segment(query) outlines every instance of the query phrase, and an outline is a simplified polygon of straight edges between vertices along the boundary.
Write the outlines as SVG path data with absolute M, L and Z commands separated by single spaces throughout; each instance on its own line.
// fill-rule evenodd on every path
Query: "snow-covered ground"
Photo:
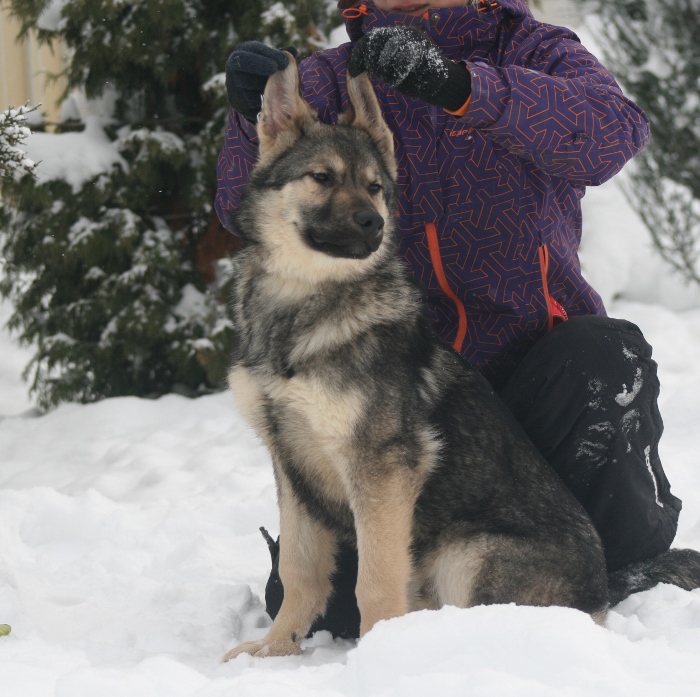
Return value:
M 36 417 L 19 376 L 31 353 L 16 346 L 4 329 L 0 334 L 0 623 L 12 624 L 12 634 L 0 638 L 0 694 L 4 697 L 224 697 L 368 696 L 486 695 L 499 697 L 697 695 L 700 690 L 700 590 L 688 592 L 667 585 L 633 596 L 612 611 L 604 628 L 572 609 L 502 606 L 422 612 L 379 624 L 361 643 L 334 641 L 323 632 L 307 642 L 300 657 L 255 659 L 245 656 L 221 665 L 221 656 L 242 640 L 263 636 L 269 623 L 261 602 L 269 566 L 269 555 L 257 527 L 266 525 L 274 535 L 279 527 L 269 456 L 236 412 L 231 395 L 219 394 L 192 400 L 173 395 L 155 401 L 123 397 L 91 405 L 65 405 L 48 414 Z M 638 323 L 653 346 L 662 384 L 661 407 L 666 425 L 661 454 L 675 493 L 684 500 L 676 546 L 700 546 L 700 291 L 687 288 L 651 253 L 647 234 L 613 182 L 588 192 L 584 206 L 585 226 L 582 258 L 586 275 L 603 294 L 610 313 Z M 0 323 L 6 322 L 11 308 L 0 304 Z
M 12 634 L 0 638 L 0 694 L 15 697 L 149 696 L 288 695 L 461 695 L 613 695 L 696 695 L 700 682 L 700 591 L 686 592 L 666 585 L 630 598 L 610 613 L 606 628 L 597 627 L 582 613 L 560 608 L 487 607 L 419 613 L 379 625 L 358 645 L 318 635 L 308 642 L 302 657 L 255 659 L 243 656 L 226 665 L 218 663 L 224 652 L 242 640 L 261 636 L 270 622 L 260 604 L 270 560 L 257 528 L 264 523 L 274 533 L 278 526 L 273 483 L 267 453 L 236 413 L 231 397 L 225 393 L 192 400 L 172 395 L 155 401 L 131 398 L 112 399 L 93 405 L 65 405 L 44 416 L 7 416 L 0 420 L 0 623 L 12 624 Z M 685 500 L 677 543 L 700 549 L 700 309 L 673 311 L 660 304 L 614 301 L 611 312 L 639 323 L 654 346 L 664 387 L 662 405 L 666 426 L 662 455 L 675 492 Z M 27 406 L 16 375 L 2 372 L 3 413 L 13 414 Z M 19 352 L 3 333 L 0 354 L 16 365 Z
M 90 405 L 65 405 L 44 416 L 8 416 L 0 420 L 0 622 L 12 625 L 11 635 L 0 638 L 0 693 L 9 697 L 244 695 L 424 695 L 434 690 L 443 695 L 594 695 L 655 695 L 668 688 L 675 695 L 696 695 L 700 682 L 700 591 L 686 592 L 666 585 L 630 598 L 612 611 L 603 629 L 578 612 L 559 608 L 487 607 L 419 613 L 379 625 L 358 645 L 318 635 L 308 642 L 302 657 L 254 659 L 244 656 L 222 665 L 219 658 L 241 640 L 261 636 L 270 622 L 260 604 L 270 560 L 257 528 L 264 523 L 274 534 L 278 525 L 271 469 L 266 452 L 238 415 L 227 393 L 192 400 L 172 395 L 155 401 L 124 397 Z M 676 312 L 660 304 L 614 301 L 611 312 L 639 323 L 654 346 L 664 387 L 662 407 L 666 424 L 662 455 L 675 492 L 685 500 L 677 544 L 700 548 L 700 308 Z M 28 406 L 18 391 L 18 378 L 3 372 L 1 393 L 20 395 L 16 404 L 4 398 L 1 408 L 9 414 Z M 16 363 L 17 351 L 4 333 L 0 353 Z
M 29 355 L 3 332 L 0 338 L 0 623 L 12 624 L 12 634 L 0 638 L 0 695 L 11 697 L 140 697 L 317 695 L 321 696 L 410 695 L 584 695 L 696 695 L 700 686 L 700 593 L 664 586 L 633 596 L 611 612 L 605 628 L 597 627 L 583 614 L 562 608 L 487 607 L 419 613 L 378 625 L 358 646 L 321 634 L 308 641 L 302 657 L 255 659 L 243 656 L 226 665 L 219 662 L 224 652 L 242 640 L 263 635 L 269 623 L 261 604 L 270 559 L 257 527 L 265 524 L 275 534 L 278 522 L 270 463 L 265 450 L 241 420 L 228 393 L 191 400 L 173 395 L 155 401 L 124 397 L 90 405 L 65 405 L 42 417 L 33 414 L 18 376 Z M 589 275 L 600 280 L 608 297 L 624 296 L 609 303 L 610 313 L 638 323 L 654 347 L 663 387 L 662 410 L 666 425 L 661 454 L 675 493 L 685 501 L 676 545 L 700 548 L 700 303 L 688 307 L 697 296 L 682 286 L 650 253 L 642 227 L 612 182 L 587 196 L 584 260 Z M 6 320 L 10 309 L 3 304 L 0 314 Z

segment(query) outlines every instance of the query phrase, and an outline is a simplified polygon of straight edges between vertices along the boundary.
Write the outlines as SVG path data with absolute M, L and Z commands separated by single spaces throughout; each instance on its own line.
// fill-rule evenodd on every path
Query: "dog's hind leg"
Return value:
M 410 549 L 414 509 L 416 496 L 408 474 L 401 472 L 395 472 L 389 476 L 378 478 L 364 492 L 362 485 L 352 507 L 355 518 L 359 562 L 356 594 L 361 616 L 360 636 L 364 636 L 377 621 L 403 615 L 409 610 L 409 584 L 412 572 L 412 563 Z
M 491 533 L 478 533 L 461 539 L 445 539 L 435 554 L 431 569 L 432 585 L 439 606 L 450 605 L 466 608 L 474 605 L 512 603 L 527 605 L 567 605 L 569 598 L 564 582 L 554 574 L 548 573 L 547 565 L 524 538 L 514 540 L 506 535 Z
M 470 542 L 460 541 L 443 544 L 434 556 L 430 570 L 432 594 L 436 601 L 438 607 L 449 605 L 465 608 L 473 605 L 474 588 L 483 566 L 483 560 L 487 552 L 485 540 L 477 536 Z
M 535 606 L 564 606 L 576 608 L 588 613 L 598 622 L 604 619 L 606 606 L 606 587 L 603 578 L 590 569 L 584 568 L 573 552 L 567 559 L 567 549 L 561 545 L 548 545 L 546 540 L 522 537 L 513 538 L 508 535 L 492 533 L 479 533 L 472 536 L 464 535 L 462 539 L 446 539 L 434 555 L 430 571 L 432 589 L 438 605 L 452 605 L 460 607 L 470 607 L 475 605 L 512 603 Z
M 315 618 L 324 612 L 332 588 L 330 580 L 335 568 L 336 539 L 333 534 L 314 520 L 298 502 L 284 474 L 278 471 L 280 518 L 280 550 L 279 573 L 284 589 L 284 598 L 279 612 L 268 633 L 262 640 L 243 643 L 227 653 L 223 660 L 227 661 L 243 653 L 259 656 L 280 656 L 300 653 L 300 643 L 308 632 Z

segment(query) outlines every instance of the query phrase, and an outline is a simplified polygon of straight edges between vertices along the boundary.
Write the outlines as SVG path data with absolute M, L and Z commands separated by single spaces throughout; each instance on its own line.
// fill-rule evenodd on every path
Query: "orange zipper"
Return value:
M 367 6 L 363 3 L 357 8 L 352 7 L 346 9 L 341 12 L 341 16 L 346 19 L 357 19 L 368 14 L 368 10 Z
M 542 282 L 545 299 L 548 312 L 548 331 L 552 329 L 554 325 L 553 318 L 553 314 L 547 280 L 548 276 L 549 255 L 547 245 L 542 244 L 539 248 L 539 255 L 541 270 Z
M 452 346 L 457 352 L 461 352 L 467 332 L 467 319 L 465 307 L 447 281 L 442 262 L 436 227 L 435 223 L 426 223 L 426 232 L 432 265 L 435 271 L 440 287 L 447 297 L 451 299 L 455 305 L 458 316 L 458 329 L 456 338 L 453 342 Z
M 547 306 L 548 314 L 548 331 L 551 331 L 556 324 L 568 320 L 568 316 L 563 306 L 555 299 L 550 295 L 548 287 L 548 278 L 549 256 L 548 246 L 545 243 L 538 248 L 541 270 L 543 290 Z

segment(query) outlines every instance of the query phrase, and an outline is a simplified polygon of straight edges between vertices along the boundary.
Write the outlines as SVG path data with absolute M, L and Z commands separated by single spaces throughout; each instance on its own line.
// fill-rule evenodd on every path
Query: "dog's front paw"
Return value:
M 258 657 L 297 655 L 301 653 L 299 643 L 290 642 L 270 642 L 263 639 L 262 640 L 245 642 L 228 652 L 223 659 L 223 663 L 231 660 L 244 653 Z

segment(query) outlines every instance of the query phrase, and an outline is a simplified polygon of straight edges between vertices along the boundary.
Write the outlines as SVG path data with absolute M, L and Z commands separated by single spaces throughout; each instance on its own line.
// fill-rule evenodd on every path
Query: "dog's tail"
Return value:
M 610 607 L 615 605 L 634 593 L 650 589 L 659 583 L 666 583 L 675 585 L 686 590 L 691 590 L 700 587 L 700 552 L 690 549 L 671 549 L 661 554 L 642 562 L 633 563 L 617 571 L 609 573 L 608 578 Z

